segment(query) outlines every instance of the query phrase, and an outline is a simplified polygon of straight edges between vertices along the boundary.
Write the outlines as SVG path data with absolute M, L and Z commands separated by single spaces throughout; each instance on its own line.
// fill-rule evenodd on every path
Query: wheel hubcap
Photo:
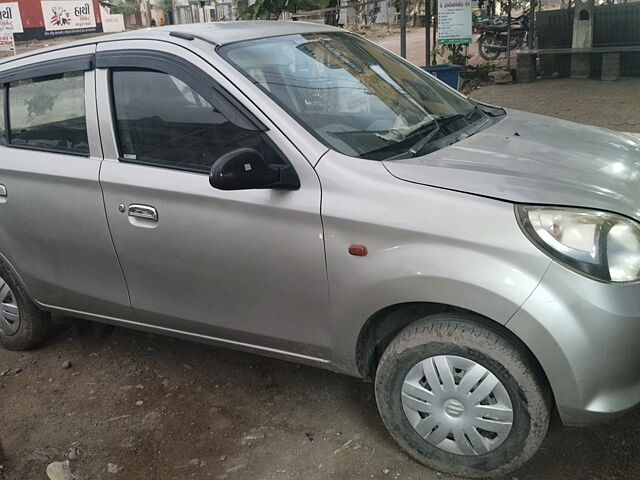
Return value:
M 18 305 L 14 294 L 6 282 L 0 277 L 0 335 L 9 336 L 15 334 L 19 328 L 20 324 L 20 318 Z
M 510 397 L 503 384 L 488 369 L 473 361 L 462 357 L 446 355 L 430 357 L 418 363 L 409 371 L 404 380 L 401 397 L 405 415 L 416 432 L 429 443 L 445 451 L 459 455 L 474 456 L 490 452 L 502 444 L 511 431 L 513 423 L 513 409 Z

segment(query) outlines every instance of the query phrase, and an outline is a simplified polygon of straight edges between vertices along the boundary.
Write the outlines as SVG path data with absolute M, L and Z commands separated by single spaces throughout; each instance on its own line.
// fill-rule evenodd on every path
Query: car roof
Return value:
M 331 30 L 342 31 L 338 28 L 316 23 L 293 21 L 261 21 L 239 21 L 217 22 L 161 27 L 164 31 L 175 31 L 193 35 L 219 45 L 222 45 L 239 41 L 293 34 L 325 32 Z
M 120 40 L 136 40 L 140 39 L 153 40 L 169 40 L 173 36 L 175 41 L 176 34 L 183 39 L 190 36 L 217 45 L 223 45 L 240 41 L 257 39 L 283 35 L 326 32 L 331 31 L 344 31 L 338 28 L 322 24 L 294 21 L 224 21 L 219 22 L 173 25 L 141 29 L 120 33 L 101 35 L 30 51 L 16 56 L 3 59 L 0 64 L 5 64 L 15 60 L 43 53 L 50 52 L 83 45 L 87 45 Z

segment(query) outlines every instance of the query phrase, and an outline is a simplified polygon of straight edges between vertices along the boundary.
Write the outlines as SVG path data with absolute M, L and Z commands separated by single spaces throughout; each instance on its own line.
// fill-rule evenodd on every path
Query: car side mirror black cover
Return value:
M 249 148 L 239 148 L 219 157 L 212 166 L 209 178 L 210 184 L 215 188 L 222 190 L 267 189 L 283 189 L 294 190 L 300 187 L 299 179 L 292 166 L 288 165 L 269 165 L 257 150 Z

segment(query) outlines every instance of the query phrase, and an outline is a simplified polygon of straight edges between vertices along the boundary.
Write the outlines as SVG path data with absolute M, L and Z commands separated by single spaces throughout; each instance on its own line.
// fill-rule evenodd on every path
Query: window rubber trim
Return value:
M 95 68 L 129 68 L 154 70 L 172 75 L 187 84 L 219 110 L 221 114 L 237 127 L 253 131 L 265 131 L 269 129 L 243 105 L 206 73 L 188 61 L 178 56 L 164 52 L 138 49 L 123 50 L 100 52 L 96 53 Z
M 93 70 L 94 66 L 95 54 L 85 54 L 57 59 L 38 62 L 6 70 L 0 72 L 0 84 L 7 84 L 11 82 L 28 79 L 33 79 L 46 76 L 62 74 L 70 72 L 85 71 Z

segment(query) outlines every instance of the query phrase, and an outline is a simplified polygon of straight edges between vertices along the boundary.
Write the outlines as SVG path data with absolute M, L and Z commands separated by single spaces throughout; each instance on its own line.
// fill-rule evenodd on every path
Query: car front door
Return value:
M 126 41 L 99 45 L 96 71 L 101 134 L 106 157 L 100 175 L 111 233 L 129 288 L 132 305 L 140 320 L 156 327 L 248 347 L 325 361 L 329 346 L 327 322 L 328 295 L 320 210 L 320 184 L 311 165 L 265 118 L 258 120 L 228 92 L 233 88 L 213 67 L 185 48 L 165 43 Z M 209 171 L 215 159 L 242 146 L 260 150 L 266 158 L 280 155 L 294 167 L 302 186 L 294 191 L 267 189 L 225 191 L 214 189 L 209 182 Z

